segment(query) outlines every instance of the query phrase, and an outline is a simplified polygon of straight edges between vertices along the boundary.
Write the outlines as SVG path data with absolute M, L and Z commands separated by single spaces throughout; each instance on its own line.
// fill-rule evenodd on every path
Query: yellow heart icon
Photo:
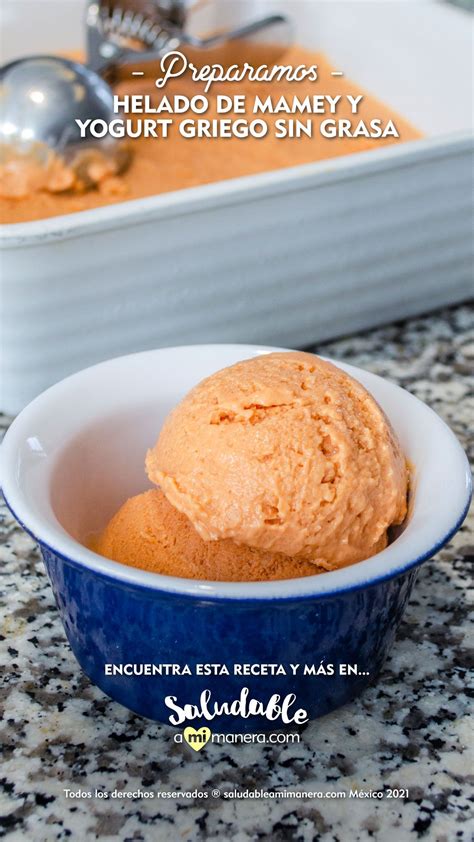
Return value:
M 185 727 L 183 734 L 184 739 L 194 751 L 200 751 L 207 743 L 211 737 L 211 731 L 208 727 L 204 726 L 197 730 L 192 727 Z

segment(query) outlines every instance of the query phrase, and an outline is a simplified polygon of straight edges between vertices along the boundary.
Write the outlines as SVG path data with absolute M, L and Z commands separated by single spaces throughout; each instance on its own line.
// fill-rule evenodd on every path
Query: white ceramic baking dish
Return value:
M 322 2 L 318 0 L 266 0 L 239 4 L 239 15 L 284 8 L 294 17 L 298 42 L 325 51 L 346 74 L 389 103 L 426 133 L 424 139 L 390 148 L 209 185 L 42 221 L 2 227 L 1 358 L 2 409 L 14 413 L 44 388 L 75 370 L 108 357 L 181 342 L 218 341 L 273 343 L 297 347 L 465 299 L 472 290 L 472 187 L 471 152 L 470 15 L 439 3 L 398 0 Z M 82 2 L 78 0 L 3 0 L 5 60 L 24 53 L 70 49 L 80 45 Z M 228 15 L 233 3 L 220 0 L 219 13 Z

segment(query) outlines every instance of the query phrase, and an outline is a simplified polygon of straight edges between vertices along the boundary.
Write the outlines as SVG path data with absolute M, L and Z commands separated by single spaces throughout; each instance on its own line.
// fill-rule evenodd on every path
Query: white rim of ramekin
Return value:
M 363 372 L 364 376 L 380 381 L 403 393 L 405 398 L 423 407 L 425 425 L 430 424 L 441 436 L 452 457 L 451 495 L 458 497 L 448 522 L 439 527 L 435 512 L 432 528 L 428 530 L 428 538 L 412 553 L 404 546 L 410 543 L 410 521 L 400 537 L 380 553 L 362 562 L 337 570 L 306 577 L 265 582 L 228 582 L 187 579 L 150 572 L 111 561 L 91 551 L 67 534 L 60 525 L 52 524 L 32 512 L 25 497 L 15 483 L 16 459 L 18 448 L 36 412 L 49 402 L 62 404 L 62 393 L 74 387 L 74 381 L 101 367 L 119 366 L 123 360 L 186 349 L 191 354 L 199 349 L 212 347 L 218 356 L 220 349 L 237 349 L 242 352 L 242 359 L 251 354 L 290 350 L 282 348 L 253 345 L 207 344 L 163 348 L 115 358 L 90 367 L 68 377 L 46 390 L 28 405 L 13 422 L 6 434 L 0 450 L 0 479 L 6 504 L 23 528 L 36 541 L 66 562 L 106 577 L 118 584 L 203 599 L 279 600 L 324 597 L 369 587 L 404 574 L 432 556 L 448 542 L 462 524 L 469 509 L 472 493 L 471 475 L 466 455 L 449 427 L 422 401 L 384 378 L 348 364 L 329 360 L 357 378 L 357 372 Z M 449 495 L 449 491 L 443 485 L 440 489 Z

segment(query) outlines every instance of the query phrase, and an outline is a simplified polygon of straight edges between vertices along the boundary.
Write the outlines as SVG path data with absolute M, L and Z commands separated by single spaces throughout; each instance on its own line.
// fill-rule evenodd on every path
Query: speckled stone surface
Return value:
M 200 840 L 334 842 L 434 840 L 438 842 L 468 842 L 473 828 L 468 774 L 472 761 L 468 713 L 469 579 L 473 550 L 472 521 L 467 521 L 450 545 L 423 566 L 394 647 L 379 682 L 354 703 L 302 729 L 299 745 L 209 745 L 198 754 L 173 742 L 173 730 L 136 717 L 102 695 L 81 672 L 68 648 L 39 555 L 33 544 L 3 508 L 1 559 L 2 604 L 1 643 L 3 721 L 0 738 L 3 749 L 0 810 L 2 831 L 13 840 L 168 840 Z M 318 347 L 319 352 L 366 367 L 399 383 L 428 403 L 446 420 L 467 448 L 468 427 L 473 418 L 474 310 L 464 306 Z M 407 799 L 226 799 L 209 795 L 214 787 L 222 791 L 251 789 L 329 792 L 358 788 L 375 790 L 384 787 L 409 788 Z M 64 789 L 79 790 L 208 791 L 208 799 L 66 799 Z

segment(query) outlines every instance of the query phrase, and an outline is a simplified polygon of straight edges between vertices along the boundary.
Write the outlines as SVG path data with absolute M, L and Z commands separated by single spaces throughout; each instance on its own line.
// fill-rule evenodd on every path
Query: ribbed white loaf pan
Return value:
M 104 358 L 163 345 L 216 341 L 256 342 L 297 347 L 464 299 L 472 292 L 472 191 L 468 67 L 470 46 L 464 35 L 469 18 L 457 10 L 424 3 L 322 3 L 300 0 L 286 4 L 301 26 L 299 41 L 326 51 L 351 75 L 393 104 L 427 133 L 426 139 L 387 149 L 182 191 L 44 221 L 3 227 L 1 242 L 1 409 L 14 413 L 41 390 L 71 372 Z M 25 51 L 21 43 L 15 51 L 14 38 L 23 38 L 26 14 L 42 9 L 36 50 L 54 50 L 74 43 L 69 16 L 56 16 L 64 0 L 6 3 L 7 39 L 14 55 Z M 439 67 L 439 30 L 425 15 L 442 15 L 443 61 Z M 403 39 L 404 73 L 403 80 L 392 39 Z M 253 3 L 251 7 L 273 8 L 282 3 Z M 448 119 L 442 105 L 447 91 L 450 95 Z M 368 83 L 371 59 L 374 84 Z M 75 0 L 69 0 L 67 5 L 77 12 Z

